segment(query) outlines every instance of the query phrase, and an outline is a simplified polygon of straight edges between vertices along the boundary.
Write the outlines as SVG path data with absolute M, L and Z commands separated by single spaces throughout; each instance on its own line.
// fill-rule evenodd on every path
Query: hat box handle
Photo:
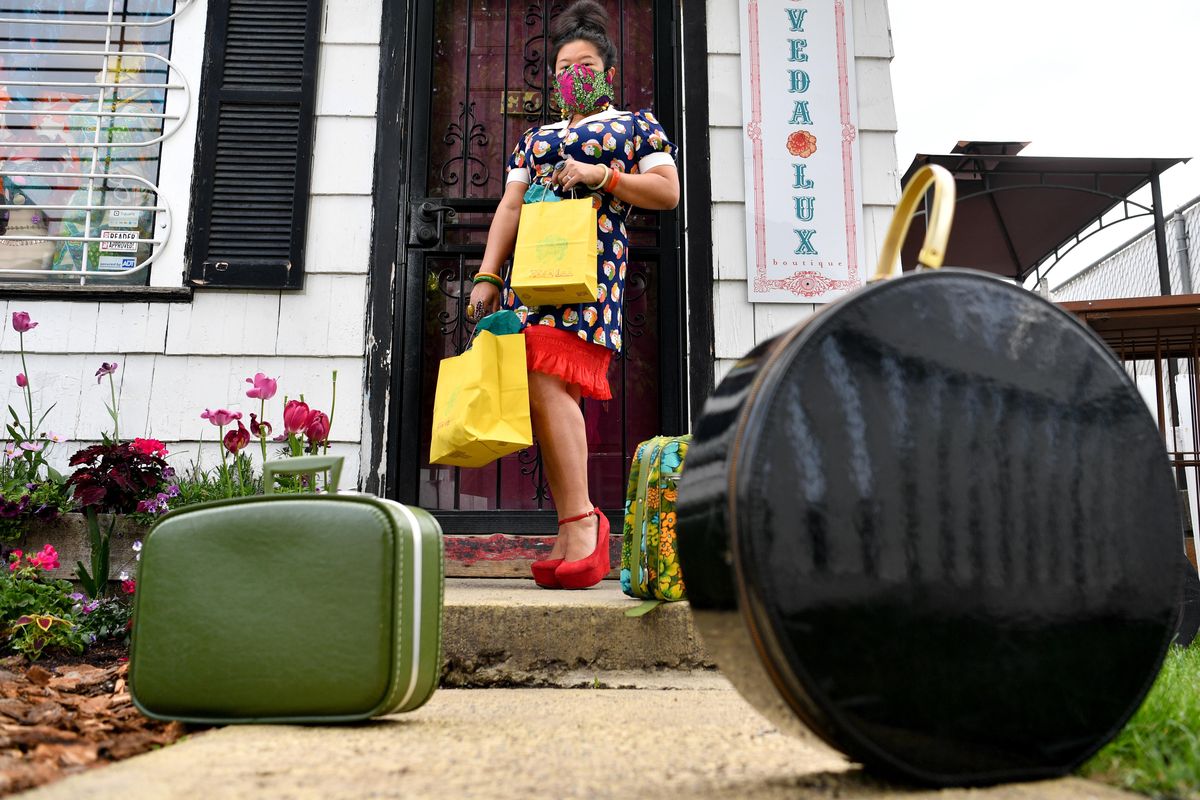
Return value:
M 930 164 L 921 167 L 913 176 L 906 187 L 890 222 L 872 281 L 885 279 L 896 273 L 900 258 L 900 252 L 918 205 L 932 184 L 933 198 L 925 237 L 917 262 L 928 268 L 940 268 L 943 263 L 954 214 L 956 193 L 955 181 L 949 171 L 939 166 Z

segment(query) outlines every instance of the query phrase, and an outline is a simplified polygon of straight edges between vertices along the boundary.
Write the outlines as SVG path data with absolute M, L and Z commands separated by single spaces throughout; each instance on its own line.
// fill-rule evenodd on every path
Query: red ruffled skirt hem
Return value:
M 612 396 L 608 378 L 608 372 L 613 350 L 581 339 L 575 333 L 544 325 L 532 325 L 524 328 L 528 369 L 559 377 L 567 383 L 579 385 L 582 396 L 598 400 L 609 400 Z

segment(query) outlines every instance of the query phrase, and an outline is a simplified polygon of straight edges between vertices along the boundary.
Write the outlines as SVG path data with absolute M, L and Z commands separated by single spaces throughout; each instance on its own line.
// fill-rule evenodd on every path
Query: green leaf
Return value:
M 58 404 L 55 402 L 48 408 L 46 410 L 38 421 L 35 428 L 40 429 L 43 423 L 49 414 L 54 408 Z
M 637 606 L 624 611 L 624 615 L 628 617 L 639 617 L 648 613 L 656 608 L 664 602 L 661 600 L 651 599 L 645 601 Z
M 90 598 L 95 599 L 97 596 L 95 583 L 92 577 L 88 572 L 81 561 L 77 561 L 76 574 L 85 591 Z

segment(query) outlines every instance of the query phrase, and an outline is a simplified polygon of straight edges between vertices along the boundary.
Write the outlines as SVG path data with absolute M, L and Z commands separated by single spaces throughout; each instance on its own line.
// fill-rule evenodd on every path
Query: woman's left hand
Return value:
M 568 156 L 560 169 L 556 170 L 553 176 L 553 182 L 567 190 L 583 188 L 587 189 L 599 183 L 605 174 L 604 167 L 600 165 L 581 163 Z

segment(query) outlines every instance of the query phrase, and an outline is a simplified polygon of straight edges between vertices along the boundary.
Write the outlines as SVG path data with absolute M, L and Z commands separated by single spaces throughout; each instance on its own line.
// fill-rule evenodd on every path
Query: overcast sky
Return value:
M 1162 176 L 1164 203 L 1167 214 L 1200 194 L 1200 14 L 1200 0 L 1142 0 L 1136 3 L 1101 0 L 1013 0 L 1003 3 L 963 2 L 959 0 L 892 0 L 889 4 L 895 54 L 891 72 L 898 118 L 897 155 L 902 173 L 917 152 L 945 153 L 959 140 L 1031 141 L 1024 155 L 1194 157 L 1190 164 L 1176 166 Z M 1149 226 L 1150 218 L 1139 218 L 1101 233 L 1070 256 L 1050 274 L 1052 286 Z

